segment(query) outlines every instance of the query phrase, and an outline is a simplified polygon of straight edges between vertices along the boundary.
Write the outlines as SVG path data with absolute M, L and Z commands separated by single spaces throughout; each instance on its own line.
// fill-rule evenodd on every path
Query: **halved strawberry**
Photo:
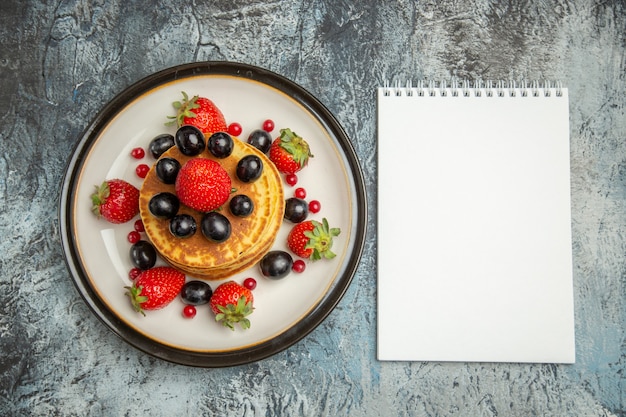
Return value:
M 221 322 L 224 326 L 234 330 L 234 324 L 239 323 L 241 328 L 246 329 L 250 327 L 250 322 L 247 316 L 252 313 L 254 300 L 252 291 L 233 281 L 228 281 L 218 286 L 214 291 L 209 303 L 211 309 L 215 315 L 216 321 Z
M 96 186 L 96 191 L 91 195 L 92 203 L 92 212 L 99 218 L 101 217 L 110 222 L 116 224 L 124 223 L 129 221 L 137 215 L 139 211 L 139 190 L 131 184 L 121 179 L 105 180 L 100 186 Z
M 130 298 L 133 308 L 137 311 L 145 315 L 145 310 L 155 310 L 163 308 L 172 302 L 180 292 L 185 282 L 185 275 L 181 272 L 171 267 L 162 266 L 156 267 L 143 271 L 130 287 L 124 287 L 128 290 L 126 293 Z
M 172 103 L 177 112 L 176 116 L 168 116 L 171 121 L 165 124 L 172 124 L 176 123 L 177 127 L 184 125 L 193 125 L 202 131 L 207 137 L 216 132 L 227 131 L 227 127 L 225 119 L 221 111 L 210 99 L 196 95 L 189 99 L 187 92 L 182 92 L 183 98 L 181 101 L 176 101 Z
M 286 174 L 293 174 L 304 168 L 308 163 L 309 158 L 313 157 L 308 144 L 305 140 L 289 129 L 280 129 L 281 135 L 272 144 L 269 150 L 269 157 L 279 171 Z
M 330 228 L 327 219 L 323 218 L 322 223 L 314 220 L 309 220 L 296 224 L 290 232 L 287 238 L 287 244 L 289 248 L 293 253 L 302 258 L 309 258 L 312 260 L 318 260 L 323 258 L 332 259 L 337 255 L 331 251 L 334 237 L 340 235 L 340 228 Z
M 228 174 L 219 163 L 211 159 L 198 157 L 188 160 L 180 169 L 175 182 L 175 187 L 176 193 L 181 203 L 198 211 L 205 213 L 216 209 L 223 205 L 229 198 L 232 188 L 232 183 Z

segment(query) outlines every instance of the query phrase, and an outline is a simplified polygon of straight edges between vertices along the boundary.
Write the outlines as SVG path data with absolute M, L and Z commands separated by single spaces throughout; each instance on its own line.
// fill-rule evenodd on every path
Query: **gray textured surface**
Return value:
M 29 1 L 3 0 L 0 5 L 0 143 L 0 224 L 4 237 L 0 244 L 1 275 L 0 288 L 0 410 L 2 415 L 182 415 L 475 416 L 626 416 L 626 116 L 626 9 L 623 2 L 575 0 L 397 2 L 301 1 L 220 1 L 200 2 L 96 0 Z M 577 363 L 573 365 L 430 363 L 382 363 L 375 361 L 375 230 L 372 226 L 358 276 L 334 314 L 304 340 L 284 352 L 255 364 L 217 370 L 195 369 L 155 360 L 135 350 L 106 329 L 80 299 L 65 268 L 58 231 L 57 203 L 62 175 L 74 141 L 99 109 L 128 85 L 157 70 L 195 60 L 231 60 L 262 66 L 288 77 L 304 86 L 326 104 L 344 125 L 363 163 L 374 222 L 376 121 L 375 88 L 383 79 L 458 78 L 562 80 L 570 89 L 572 181 Z

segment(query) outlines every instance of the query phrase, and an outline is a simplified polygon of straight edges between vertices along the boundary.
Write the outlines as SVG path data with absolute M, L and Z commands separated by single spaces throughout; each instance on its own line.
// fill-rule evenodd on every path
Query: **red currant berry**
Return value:
M 319 201 L 315 200 L 311 200 L 309 203 L 309 211 L 312 213 L 318 213 L 321 209 L 321 205 Z
M 295 189 L 294 195 L 295 197 L 301 199 L 305 199 L 306 197 L 306 191 L 304 188 L 300 187 Z
M 242 132 L 242 128 L 241 124 L 237 123 L 238 122 L 234 122 L 229 125 L 228 126 L 228 133 L 232 136 L 240 136 Z
M 139 219 L 135 221 L 134 225 L 134 229 L 138 232 L 144 232 L 145 230 L 144 225 L 141 219 Z
M 250 290 L 254 290 L 256 287 L 257 283 L 255 279 L 250 277 L 251 278 L 246 278 L 243 283 L 243 286 L 248 289 Z
M 296 175 L 297 174 L 287 174 L 285 178 L 286 181 L 288 185 L 293 186 L 297 184 L 298 179 Z
M 132 268 L 129 272 L 129 277 L 132 281 L 133 280 L 137 279 L 142 272 L 142 270 L 136 267 L 134 268 Z
M 143 148 L 139 147 L 138 147 L 131 150 L 131 156 L 136 159 L 141 159 L 145 156 L 145 152 Z
M 273 121 L 270 119 L 268 119 L 263 122 L 262 129 L 269 133 L 273 131 L 275 126 Z
M 135 230 L 134 230 L 130 232 L 129 233 L 127 237 L 128 241 L 132 244 L 137 243 L 141 238 L 140 233 Z
M 297 273 L 301 273 L 305 270 L 306 266 L 305 262 L 303 260 L 299 259 L 294 261 L 292 266 L 292 270 Z
M 197 311 L 195 306 L 191 305 L 185 305 L 185 306 L 182 313 L 183 315 L 183 317 L 191 319 L 192 318 L 196 316 Z
M 145 178 L 150 168 L 149 167 L 147 164 L 139 164 L 136 168 L 136 174 L 141 178 Z

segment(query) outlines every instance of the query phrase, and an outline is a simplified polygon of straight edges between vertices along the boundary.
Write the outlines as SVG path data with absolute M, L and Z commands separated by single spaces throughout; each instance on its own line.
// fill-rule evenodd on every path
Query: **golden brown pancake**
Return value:
M 188 238 L 178 238 L 169 232 L 169 220 L 158 219 L 151 214 L 148 207 L 150 199 L 156 194 L 162 192 L 170 192 L 175 194 L 175 186 L 163 183 L 157 176 L 154 164 L 147 175 L 140 190 L 140 213 L 147 235 L 163 259 L 175 267 L 195 277 L 208 280 L 222 279 L 248 268 L 260 260 L 271 248 L 283 220 L 285 199 L 280 175 L 271 161 L 262 153 L 255 148 L 233 137 L 234 149 L 229 157 L 222 159 L 215 158 L 207 149 L 197 156 L 212 159 L 221 164 L 231 178 L 232 186 L 235 190 L 224 205 L 219 210 L 231 223 L 232 230 L 231 235 L 226 241 L 219 243 L 211 242 L 202 234 L 200 224 L 202 214 L 182 204 L 178 212 L 189 214 L 195 218 L 198 228 L 195 234 Z M 247 183 L 240 181 L 235 174 L 236 167 L 240 159 L 249 154 L 257 155 L 263 161 L 263 171 L 260 177 L 253 182 Z M 253 201 L 254 211 L 250 216 L 241 218 L 233 215 L 228 206 L 230 198 L 238 194 L 245 194 Z M 160 158 L 170 157 L 178 160 L 182 167 L 191 157 L 184 155 L 174 146 L 163 154 Z

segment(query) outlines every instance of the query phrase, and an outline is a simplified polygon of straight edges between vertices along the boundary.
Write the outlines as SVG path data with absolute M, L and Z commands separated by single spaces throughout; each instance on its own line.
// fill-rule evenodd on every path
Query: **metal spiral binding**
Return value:
M 410 79 L 403 86 L 399 80 L 392 83 L 388 80 L 383 81 L 383 96 L 403 96 L 410 97 L 417 96 L 444 97 L 448 96 L 457 97 L 480 97 L 484 96 L 489 97 L 538 97 L 542 96 L 549 97 L 553 94 L 557 97 L 563 97 L 563 86 L 561 82 L 541 81 L 536 80 L 529 82 L 523 80 L 518 82 L 514 80 L 488 80 L 484 81 L 480 79 L 474 80 L 458 80 L 453 78 L 449 83 L 445 80 L 438 81 L 432 80 L 419 80 L 414 84 Z

